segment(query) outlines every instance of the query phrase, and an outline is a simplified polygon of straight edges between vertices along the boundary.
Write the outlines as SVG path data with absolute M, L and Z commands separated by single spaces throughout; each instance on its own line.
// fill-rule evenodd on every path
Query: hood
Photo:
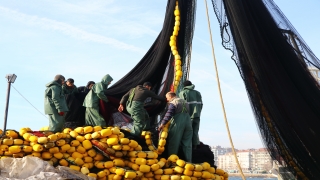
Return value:
M 104 85 L 109 85 L 107 84 L 113 80 L 113 78 L 108 74 L 106 75 L 102 78 L 101 83 L 106 84 Z
M 193 85 L 187 86 L 186 86 L 182 89 L 187 89 L 194 90 L 195 86 L 196 85 L 191 84 Z
M 62 85 L 57 82 L 57 81 L 53 80 L 55 81 L 52 81 L 47 84 L 46 83 L 46 87 L 51 87 L 49 86 L 56 85 L 60 86 Z

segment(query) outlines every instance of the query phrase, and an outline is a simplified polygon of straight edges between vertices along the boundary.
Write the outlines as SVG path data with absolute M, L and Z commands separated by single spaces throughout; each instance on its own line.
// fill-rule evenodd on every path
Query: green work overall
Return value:
M 179 148 L 180 147 L 181 147 L 184 155 L 187 162 L 191 162 L 192 160 L 192 141 L 193 131 L 190 117 L 185 107 L 185 104 L 183 104 L 183 108 L 182 112 L 175 114 L 171 120 L 171 123 L 169 127 L 169 133 L 167 139 L 167 145 L 168 153 L 169 155 L 174 154 L 178 154 Z
M 126 109 L 131 116 L 133 120 L 133 126 L 130 132 L 132 135 L 139 136 L 141 135 L 142 130 L 147 129 L 149 126 L 149 121 L 148 123 L 149 116 L 147 112 L 144 108 L 144 102 L 134 101 L 133 100 L 135 88 L 133 88 L 133 89 L 130 94 L 130 95 L 126 104 Z

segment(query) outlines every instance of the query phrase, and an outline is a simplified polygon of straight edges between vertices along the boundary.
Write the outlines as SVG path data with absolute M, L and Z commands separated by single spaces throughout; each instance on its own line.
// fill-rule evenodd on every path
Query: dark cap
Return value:
M 184 87 L 192 85 L 191 81 L 187 80 L 183 83 Z
M 145 86 L 149 86 L 152 87 L 152 84 L 149 82 L 144 82 L 143 84 L 144 88 Z

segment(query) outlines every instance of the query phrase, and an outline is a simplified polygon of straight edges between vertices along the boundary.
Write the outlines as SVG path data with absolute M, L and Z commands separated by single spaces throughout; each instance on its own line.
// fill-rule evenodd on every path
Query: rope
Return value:
M 25 98 L 12 84 L 11 85 L 23 98 L 33 107 L 41 114 L 47 119 L 48 119 L 45 115 L 38 110 L 33 104 L 32 106 L 32 103 Z
M 190 69 L 191 59 L 192 48 L 192 44 L 191 42 L 190 49 L 190 53 L 187 59 L 187 79 L 185 80 L 189 80 Z
M 216 76 L 220 98 L 221 103 L 224 116 L 224 118 L 229 139 L 232 149 L 234 156 L 235 159 L 239 170 L 243 180 L 245 180 L 245 177 L 243 173 L 237 157 L 234 147 L 230 132 L 226 115 L 226 112 L 224 106 L 220 84 L 219 78 L 217 65 L 216 63 L 216 59 L 214 51 L 214 47 L 212 39 L 212 35 L 211 31 L 210 22 L 208 11 L 207 1 L 205 0 L 206 12 L 208 22 L 208 26 L 210 37 L 211 44 L 212 48 L 212 53 L 214 61 L 214 65 L 216 74 Z

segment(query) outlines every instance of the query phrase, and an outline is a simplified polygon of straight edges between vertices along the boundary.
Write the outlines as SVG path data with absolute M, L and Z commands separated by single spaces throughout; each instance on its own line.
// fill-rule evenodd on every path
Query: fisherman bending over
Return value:
M 160 123 L 159 132 L 170 120 L 171 122 L 168 133 L 167 142 L 167 147 L 169 156 L 173 154 L 178 154 L 179 149 L 180 145 L 185 159 L 188 163 L 192 161 L 192 133 L 193 133 L 191 121 L 188 111 L 188 106 L 185 100 L 178 98 L 174 92 L 169 92 L 165 95 L 168 102 L 168 106 L 167 111 L 164 117 Z
M 85 100 L 84 101 L 83 106 L 86 107 L 85 118 L 85 123 L 86 125 L 99 126 L 105 127 L 106 123 L 103 117 L 100 115 L 99 110 L 99 101 L 100 99 L 106 102 L 108 102 L 108 98 L 106 97 L 105 92 L 106 91 L 108 86 L 111 82 L 114 79 L 108 74 L 102 78 L 101 82 L 99 82 L 93 85 L 92 88 L 86 96 Z
M 119 109 L 118 107 L 119 112 L 122 112 L 124 108 L 124 104 L 126 104 L 126 109 L 131 116 L 133 120 L 133 126 L 130 132 L 132 135 L 136 136 L 140 136 L 142 131 L 143 130 L 149 127 L 149 116 L 147 112 L 144 108 L 144 101 L 149 97 L 163 101 L 166 99 L 162 97 L 155 94 L 154 92 L 150 91 L 152 85 L 150 82 L 146 82 L 142 85 L 139 85 L 132 89 L 127 92 L 122 98 L 120 102 Z

